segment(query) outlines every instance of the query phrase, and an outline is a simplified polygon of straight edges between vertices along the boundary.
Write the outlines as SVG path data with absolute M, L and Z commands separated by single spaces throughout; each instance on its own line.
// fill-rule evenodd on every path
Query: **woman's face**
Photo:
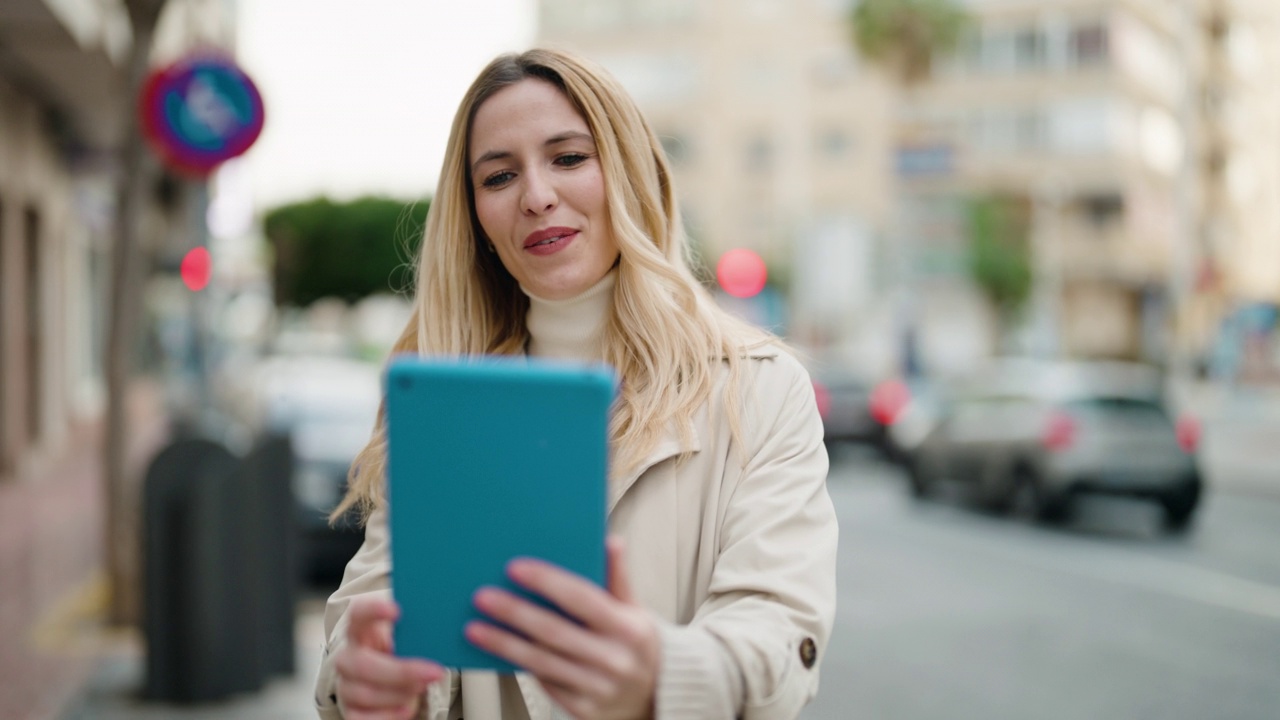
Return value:
M 498 91 L 479 106 L 472 124 L 469 152 L 476 216 L 504 266 L 528 292 L 545 299 L 568 299 L 586 290 L 604 277 L 620 254 L 610 228 L 602 171 L 594 139 L 587 124 L 560 89 L 541 79 L 526 79 Z

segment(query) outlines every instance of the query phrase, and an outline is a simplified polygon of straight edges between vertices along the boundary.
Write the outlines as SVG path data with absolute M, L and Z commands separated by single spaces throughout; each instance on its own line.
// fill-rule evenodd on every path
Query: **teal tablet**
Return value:
M 514 671 L 513 666 L 471 645 L 463 635 L 466 622 L 482 617 L 473 607 L 473 593 L 485 584 L 520 592 L 505 576 L 505 565 L 516 556 L 541 558 L 605 585 L 605 555 L 608 415 L 617 388 L 614 374 L 604 366 L 589 367 L 521 359 L 426 360 L 407 355 L 390 362 L 385 378 L 388 445 L 388 487 L 392 592 L 402 611 L 395 629 L 395 650 L 399 656 L 426 658 L 454 668 Z

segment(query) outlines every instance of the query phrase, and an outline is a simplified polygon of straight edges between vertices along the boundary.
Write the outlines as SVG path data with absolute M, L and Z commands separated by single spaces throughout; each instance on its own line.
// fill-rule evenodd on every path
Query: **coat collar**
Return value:
M 660 463 L 672 458 L 699 452 L 702 448 L 700 430 L 705 420 L 707 409 L 706 404 L 694 418 L 689 438 L 682 438 L 675 421 L 668 422 L 663 434 L 657 443 L 636 467 L 632 471 L 610 483 L 607 509 L 610 514 L 616 505 L 645 472 Z M 780 351 L 776 345 L 765 345 L 744 350 L 741 358 L 750 360 L 769 359 L 777 357 Z M 719 392 L 718 387 L 712 392 Z
M 643 474 L 656 465 L 671 458 L 687 454 L 695 453 L 701 450 L 701 441 L 698 421 L 694 421 L 690 435 L 687 439 L 682 439 L 675 422 L 669 422 L 662 436 L 652 449 L 632 471 L 610 483 L 607 510 L 610 515 L 618 502 Z

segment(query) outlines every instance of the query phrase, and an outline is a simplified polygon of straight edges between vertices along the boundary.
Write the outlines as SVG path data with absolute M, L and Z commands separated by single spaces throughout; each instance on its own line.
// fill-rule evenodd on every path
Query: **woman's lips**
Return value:
M 556 253 L 568 246 L 579 235 L 578 231 L 567 228 L 552 228 L 536 232 L 527 237 L 524 244 L 524 250 L 534 255 L 543 256 Z

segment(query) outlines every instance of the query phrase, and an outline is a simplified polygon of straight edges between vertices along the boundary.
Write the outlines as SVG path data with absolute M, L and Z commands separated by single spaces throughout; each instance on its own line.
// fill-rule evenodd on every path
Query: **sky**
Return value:
M 267 118 L 262 135 L 245 156 L 244 171 L 255 207 L 260 211 L 282 203 L 324 194 L 337 199 L 377 193 L 410 200 L 428 194 L 435 187 L 453 114 L 466 88 L 483 66 L 497 53 L 526 48 L 534 39 L 534 0 L 238 0 L 238 60 L 262 92 Z

